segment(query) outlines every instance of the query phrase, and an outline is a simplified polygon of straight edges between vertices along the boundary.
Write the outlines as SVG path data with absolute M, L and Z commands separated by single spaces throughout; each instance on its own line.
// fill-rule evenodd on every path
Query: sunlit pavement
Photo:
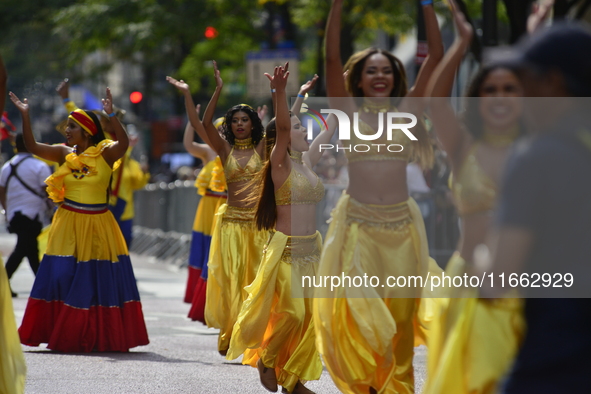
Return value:
M 132 261 L 140 292 L 150 340 L 149 345 L 132 349 L 129 353 L 102 353 L 66 354 L 49 351 L 43 345 L 38 348 L 23 346 L 28 368 L 26 393 L 106 393 L 110 394 L 127 393 L 267 393 L 259 382 L 256 370 L 237 361 L 227 361 L 217 353 L 217 331 L 185 318 L 190 306 L 182 302 L 185 288 L 186 269 L 178 270 L 147 257 L 132 254 Z M 34 280 L 33 274 L 25 258 L 12 280 L 12 287 L 19 295 L 14 300 L 15 315 L 19 326 L 22 319 L 28 295 Z M 426 349 L 422 347 L 415 349 L 415 378 L 418 393 L 425 379 Z M 306 386 L 317 393 L 339 393 L 325 369 L 320 380 L 307 383 Z M 3 231 L 0 235 L 0 250 L 6 260 L 16 241 L 16 237 Z

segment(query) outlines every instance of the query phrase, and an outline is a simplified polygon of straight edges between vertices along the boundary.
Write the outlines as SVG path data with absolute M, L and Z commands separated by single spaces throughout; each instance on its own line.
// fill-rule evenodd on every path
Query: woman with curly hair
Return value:
M 229 347 L 233 327 L 246 295 L 244 287 L 250 284 L 254 278 L 269 234 L 266 230 L 258 230 L 254 222 L 256 203 L 246 201 L 249 192 L 247 186 L 263 167 L 263 158 L 266 145 L 262 123 L 257 113 L 251 106 L 244 104 L 236 105 L 229 109 L 224 117 L 222 136 L 213 124 L 213 116 L 223 85 L 219 70 L 214 62 L 216 89 L 204 114 L 203 123 L 199 120 L 187 83 L 168 77 L 167 80 L 183 92 L 188 116 L 195 130 L 204 128 L 210 145 L 221 159 L 227 186 L 227 202 L 219 207 L 214 220 L 208 265 L 208 276 L 205 309 L 205 320 L 208 326 L 220 329 L 218 341 L 218 352 L 225 356 Z

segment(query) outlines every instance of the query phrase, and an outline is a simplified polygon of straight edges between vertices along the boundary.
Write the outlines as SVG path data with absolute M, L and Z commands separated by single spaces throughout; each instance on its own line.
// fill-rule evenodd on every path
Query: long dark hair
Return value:
M 465 96 L 465 111 L 463 115 L 463 120 L 467 130 L 476 141 L 481 140 L 484 134 L 483 120 L 479 110 L 478 101 L 474 98 L 479 98 L 482 85 L 491 72 L 500 69 L 504 69 L 508 70 L 517 76 L 517 70 L 513 67 L 502 64 L 492 64 L 487 66 L 481 67 L 468 86 Z
M 223 128 L 223 135 L 232 147 L 235 143 L 235 137 L 232 131 L 231 124 L 232 126 L 232 118 L 235 113 L 241 111 L 246 113 L 249 117 L 253 126 L 251 136 L 253 145 L 255 146 L 262 140 L 264 133 L 264 128 L 258 114 L 251 106 L 244 104 L 239 104 L 229 109 L 224 117 L 225 120 L 222 126 Z

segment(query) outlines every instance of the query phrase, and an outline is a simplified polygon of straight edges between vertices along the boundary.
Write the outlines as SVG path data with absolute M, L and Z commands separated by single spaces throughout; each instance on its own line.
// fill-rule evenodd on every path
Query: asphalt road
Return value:
M 132 254 L 132 261 L 140 292 L 150 340 L 149 345 L 132 349 L 129 353 L 100 353 L 66 354 L 49 351 L 42 346 L 38 348 L 23 346 L 28 368 L 26 392 L 47 394 L 56 393 L 103 393 L 107 394 L 136 393 L 268 393 L 259 383 L 256 370 L 237 361 L 227 361 L 217 353 L 217 331 L 186 319 L 190 305 L 182 303 L 187 273 L 186 269 L 178 270 L 147 257 Z M 14 301 L 15 317 L 19 326 L 34 278 L 26 259 L 12 278 L 12 287 L 19 295 Z M 415 348 L 415 379 L 418 393 L 425 380 L 426 348 Z M 319 381 L 308 382 L 306 386 L 317 393 L 339 393 L 325 369 Z M 15 236 L 2 232 L 0 236 L 0 250 L 6 260 L 16 241 Z

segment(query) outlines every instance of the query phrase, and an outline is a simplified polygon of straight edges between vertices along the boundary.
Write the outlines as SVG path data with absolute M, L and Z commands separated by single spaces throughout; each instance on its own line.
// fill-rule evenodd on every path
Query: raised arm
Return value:
M 288 107 L 286 99 L 286 88 L 289 72 L 282 67 L 275 67 L 273 76 L 266 73 L 265 74 L 269 79 L 276 90 L 275 94 L 273 97 L 275 101 L 274 106 L 276 109 L 276 129 L 277 133 L 275 146 L 271 154 L 270 160 L 274 170 L 273 175 L 277 175 L 281 176 L 288 173 L 291 168 L 291 163 L 289 158 L 288 149 L 291 137 L 291 121 Z
M 65 78 L 57 85 L 56 91 L 62 99 L 62 101 L 68 113 L 72 112 L 79 108 L 77 106 L 70 98 L 69 95 L 69 78 Z
M 433 72 L 444 56 L 444 50 L 439 27 L 435 12 L 433 8 L 432 1 L 426 0 L 421 1 L 424 16 L 427 39 L 428 53 L 427 57 L 421 67 L 417 76 L 415 85 L 410 90 L 406 97 L 425 97 L 428 83 Z
M 461 122 L 457 119 L 455 112 L 447 98 L 450 93 L 456 73 L 460 65 L 466 50 L 469 48 L 473 33 L 471 25 L 467 22 L 455 3 L 451 1 L 452 11 L 458 34 L 454 43 L 434 72 L 430 80 L 427 90 L 429 96 L 433 97 L 430 102 L 431 116 L 435 132 L 443 147 L 446 152 L 452 160 L 452 164 L 459 163 L 463 145 L 466 137 Z
M 342 79 L 343 67 L 341 60 L 340 43 L 340 34 L 341 24 L 342 6 L 343 0 L 333 0 L 332 6 L 328 18 L 326 27 L 325 46 L 326 80 L 327 95 L 330 97 L 346 97 L 350 96 L 346 89 L 344 80 Z
M 104 150 L 102 155 L 106 162 L 112 167 L 117 160 L 124 156 L 129 146 L 129 140 L 128 135 L 113 110 L 112 96 L 110 88 L 106 87 L 106 98 L 102 99 L 103 109 L 109 117 L 110 125 L 115 134 L 116 140 L 115 142 Z
M 65 156 L 71 152 L 71 148 L 61 145 L 50 145 L 39 143 L 36 141 L 32 131 L 29 110 L 28 102 L 26 98 L 21 101 L 14 93 L 10 92 L 9 95 L 11 100 L 21 113 L 23 124 L 23 138 L 28 151 L 33 154 L 38 156 L 44 159 L 62 164 L 65 160 Z
M 201 159 L 205 163 L 209 162 L 215 155 L 214 151 L 206 144 L 194 142 L 194 128 L 189 120 L 185 128 L 183 139 L 183 144 L 188 153 L 197 158 Z M 195 111 L 199 114 L 200 109 L 200 105 L 196 105 Z
M 229 154 L 230 148 L 229 143 L 220 136 L 217 129 L 213 123 L 214 114 L 217 103 L 223 87 L 223 81 L 217 67 L 217 63 L 213 60 L 214 74 L 216 81 L 216 89 L 205 110 L 202 122 L 206 132 L 206 134 L 210 142 L 210 146 L 215 150 L 217 154 L 224 158 Z
M 311 143 L 308 151 L 304 152 L 303 156 L 303 160 L 312 168 L 317 164 L 320 159 L 322 155 L 320 148 L 321 144 L 326 144 L 330 143 L 338 124 L 337 118 L 334 114 L 330 114 L 327 119 L 327 124 L 328 128 L 323 128 L 318 136 Z
M 291 111 L 295 116 L 299 116 L 304 99 L 307 93 L 313 89 L 319 77 L 316 73 L 313 78 L 301 86 L 296 99 L 291 107 Z

